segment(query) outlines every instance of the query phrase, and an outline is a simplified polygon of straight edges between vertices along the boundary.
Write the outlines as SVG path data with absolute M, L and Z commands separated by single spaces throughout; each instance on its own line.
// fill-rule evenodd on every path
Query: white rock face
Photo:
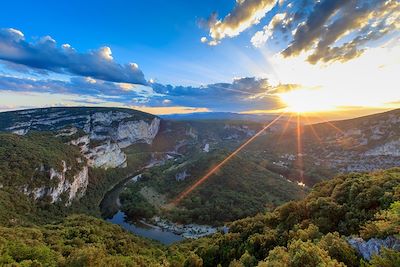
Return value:
M 142 141 L 151 144 L 154 138 L 158 132 L 160 121 L 157 117 L 149 124 L 143 120 L 137 121 L 129 121 L 125 123 L 120 123 L 117 130 L 116 137 L 119 147 L 124 148 L 129 146 L 134 143 L 138 141 Z
M 91 166 L 105 168 L 126 167 L 126 155 L 121 149 L 129 146 L 135 143 L 142 142 L 151 144 L 153 140 L 158 132 L 160 123 L 160 119 L 156 117 L 149 123 L 143 120 L 126 120 L 131 115 L 120 112 L 114 114 L 111 112 L 106 113 L 96 113 L 92 115 L 91 125 L 95 124 L 86 137 L 78 141 L 85 144 L 81 149 Z M 92 140 L 101 141 L 99 145 L 91 148 L 90 143 Z
M 105 168 L 125 167 L 126 161 L 126 156 L 117 144 L 109 142 L 102 145 L 92 148 L 94 149 L 89 149 L 88 154 L 84 154 L 88 157 L 88 162 L 90 166 Z
M 204 152 L 208 153 L 210 149 L 209 146 L 209 145 L 210 144 L 206 143 L 203 149 L 203 153 Z
M 151 144 L 158 132 L 160 123 L 160 119 L 149 115 L 147 116 L 131 110 L 111 109 L 107 110 L 97 109 L 86 109 L 82 108 L 79 112 L 67 108 L 63 109 L 49 109 L 47 113 L 42 110 L 21 111 L 17 113 L 21 121 L 17 121 L 6 129 L 22 136 L 32 130 L 43 130 L 58 131 L 58 136 L 63 136 L 68 137 L 78 133 L 78 129 L 83 130 L 85 135 L 71 141 L 70 144 L 79 146 L 82 153 L 87 159 L 89 166 L 104 168 L 126 167 L 126 156 L 122 149 L 139 142 Z
M 64 160 L 63 163 L 63 171 L 59 172 L 51 168 L 49 172 L 49 180 L 56 180 L 57 184 L 55 187 L 42 187 L 31 190 L 25 187 L 23 190 L 24 193 L 28 195 L 32 195 L 35 200 L 45 197 L 49 196 L 51 199 L 51 203 L 61 200 L 61 195 L 67 192 L 67 199 L 65 204 L 70 205 L 73 200 L 82 196 L 85 192 L 89 183 L 88 168 L 87 166 L 84 166 L 78 173 L 74 175 L 71 182 L 66 176 L 66 173 L 69 169 Z

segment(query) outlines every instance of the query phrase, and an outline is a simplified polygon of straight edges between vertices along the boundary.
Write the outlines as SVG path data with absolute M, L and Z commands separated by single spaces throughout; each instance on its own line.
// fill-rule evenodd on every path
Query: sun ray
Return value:
M 307 125 L 311 130 L 313 134 L 319 143 L 322 144 L 322 140 L 321 139 L 318 135 L 314 127 L 311 123 L 307 116 L 304 116 L 304 119 L 307 121 L 308 125 Z
M 227 157 L 222 161 L 210 170 L 208 173 L 198 180 L 188 188 L 179 194 L 179 196 L 169 205 L 175 206 L 179 204 L 184 198 L 200 185 L 203 183 L 218 170 L 245 147 L 260 135 L 266 130 L 269 128 L 283 116 L 283 113 L 276 118 L 264 127 L 239 147 Z
M 300 114 L 297 114 L 297 123 L 296 127 L 297 143 L 297 165 L 300 171 L 300 180 L 303 185 L 304 183 L 304 166 L 303 159 L 302 140 L 302 132 L 300 120 Z
M 338 132 L 342 134 L 345 134 L 343 130 L 342 130 L 337 126 L 332 123 L 333 122 L 328 121 L 325 119 L 317 115 L 316 115 L 322 122 L 328 124 L 330 126 Z
M 277 143 L 281 143 L 280 142 L 282 139 L 289 126 L 290 123 L 293 116 L 293 114 L 291 113 L 286 122 L 278 139 Z

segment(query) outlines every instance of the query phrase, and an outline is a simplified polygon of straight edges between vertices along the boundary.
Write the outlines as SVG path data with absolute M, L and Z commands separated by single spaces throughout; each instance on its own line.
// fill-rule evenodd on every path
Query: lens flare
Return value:
M 276 118 L 264 127 L 258 132 L 244 143 L 227 157 L 213 168 L 205 175 L 184 191 L 171 203 L 170 202 L 169 209 L 171 205 L 174 206 L 178 205 L 180 201 L 181 201 L 195 189 L 204 182 L 218 170 L 245 147 L 266 130 L 269 128 L 277 121 L 283 116 L 283 113 Z
M 300 120 L 300 114 L 298 114 L 297 117 L 296 133 L 297 139 L 297 165 L 299 169 L 300 175 L 300 183 L 303 184 L 304 184 L 304 169 L 303 158 L 302 139 L 302 131 L 301 127 L 302 127 Z

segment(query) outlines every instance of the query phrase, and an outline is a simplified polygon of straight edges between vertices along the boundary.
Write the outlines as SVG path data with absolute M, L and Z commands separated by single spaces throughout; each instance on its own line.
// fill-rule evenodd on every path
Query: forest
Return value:
M 399 238 L 400 228 L 400 168 L 370 173 L 354 173 L 339 176 L 316 185 L 305 199 L 289 202 L 279 206 L 271 211 L 229 223 L 229 233 L 218 233 L 212 236 L 191 241 L 186 241 L 167 247 L 135 236 L 116 226 L 86 215 L 70 215 L 51 223 L 40 224 L 5 226 L 0 226 L 0 265 L 5 266 L 290 266 L 367 266 L 382 267 L 400 266 L 400 253 L 390 249 L 383 249 L 380 256 L 373 256 L 370 261 L 364 260 L 356 250 L 348 244 L 348 239 L 354 236 L 361 237 L 365 240 L 393 236 Z M 2 206 L 1 213 L 5 212 Z

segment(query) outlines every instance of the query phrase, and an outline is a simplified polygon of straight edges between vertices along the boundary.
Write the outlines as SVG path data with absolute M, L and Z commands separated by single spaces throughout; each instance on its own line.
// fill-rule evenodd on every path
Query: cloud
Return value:
M 0 75 L 0 90 L 7 90 L 17 92 L 31 92 L 57 94 L 76 94 L 98 96 L 105 99 L 109 99 L 118 97 L 123 100 L 130 100 L 134 98 L 141 101 L 146 100 L 153 95 L 153 93 L 145 90 L 146 86 L 120 83 L 116 83 L 99 80 L 89 77 L 73 77 L 69 80 L 37 79 Z
M 61 93 L 33 92 L 19 92 L 4 90 L 0 90 L 1 97 L 0 100 L 0 111 L 10 110 L 14 110 L 32 108 L 46 107 L 59 106 L 98 106 L 121 107 L 125 106 L 122 103 L 118 102 L 107 101 L 107 100 L 93 96 L 79 94 Z
M 282 28 L 281 30 L 287 26 L 291 19 L 292 18 L 287 18 L 287 14 L 285 13 L 278 13 L 271 19 L 268 25 L 264 26 L 263 30 L 261 31 L 256 32 L 254 36 L 251 39 L 251 43 L 256 47 L 260 47 L 264 45 L 277 29 L 278 26 Z
M 50 71 L 58 73 L 69 74 L 93 78 L 111 82 L 115 82 L 147 85 L 143 73 L 136 63 L 122 64 L 116 63 L 113 58 L 111 49 L 108 47 L 102 47 L 97 50 L 90 51 L 86 53 L 82 53 L 78 52 L 68 44 L 64 44 L 59 47 L 54 39 L 49 36 L 41 37 L 37 42 L 27 42 L 23 33 L 18 30 L 9 28 L 7 29 L 0 29 L 0 60 L 22 65 L 35 69 Z
M 217 19 L 217 14 L 213 13 L 210 17 L 207 22 L 207 26 L 209 27 L 209 35 L 213 39 L 207 43 L 210 45 L 216 45 L 223 39 L 227 37 L 235 37 L 248 28 L 254 25 L 259 23 L 262 18 L 274 7 L 277 2 L 276 0 L 237 0 L 234 8 L 225 18 L 221 20 Z
M 271 85 L 267 79 L 251 77 L 233 79 L 232 83 L 220 83 L 210 84 L 198 87 L 164 85 L 156 83 L 152 85 L 154 91 L 163 97 L 159 99 L 168 99 L 168 105 L 199 107 L 204 107 L 216 111 L 241 111 L 255 108 L 266 109 L 274 109 L 281 105 L 275 95 L 275 90 L 284 85 Z M 158 100 L 158 98 L 152 98 L 150 102 L 156 105 L 167 104 Z
M 313 64 L 319 62 L 346 61 L 357 57 L 364 52 L 363 46 L 369 42 L 380 38 L 394 30 L 399 29 L 400 9 L 400 4 L 397 0 L 381 1 L 356 0 L 352 1 L 326 0 L 315 5 L 313 10 L 305 21 L 299 25 L 295 31 L 292 42 L 282 53 L 285 57 L 295 56 L 303 52 L 311 52 L 308 61 Z M 344 38 L 350 39 L 342 44 L 337 43 Z
M 14 92 L 19 94 L 32 93 L 50 95 L 63 94 L 92 97 L 105 103 L 120 103 L 117 105 L 156 107 L 160 108 L 185 107 L 196 109 L 204 109 L 218 111 L 241 111 L 255 108 L 260 109 L 273 109 L 279 107 L 280 103 L 275 95 L 288 87 L 292 87 L 295 85 L 271 85 L 267 79 L 260 79 L 252 77 L 240 78 L 235 79 L 230 83 L 217 83 L 197 87 L 164 85 L 159 83 L 154 83 L 149 86 L 133 85 L 129 84 L 108 82 L 88 77 L 73 77 L 69 80 L 64 81 L 51 79 L 36 79 L 6 76 L 0 76 L 0 90 Z
M 310 0 L 280 0 L 276 6 L 276 1 L 258 0 L 237 0 L 234 8 L 223 20 L 219 20 L 214 12 L 208 21 L 209 32 L 211 39 L 207 44 L 216 45 L 224 38 L 237 36 L 245 30 L 259 23 L 274 6 L 273 14 L 262 28 L 255 33 L 250 40 L 254 47 L 263 47 L 268 41 L 272 41 L 281 48 L 282 55 L 286 57 L 295 57 L 303 53 L 308 55 L 307 61 L 313 65 L 320 62 L 327 63 L 337 61 L 344 62 L 355 58 L 363 54 L 369 45 L 380 39 L 400 29 L 400 2 L 396 0 L 322 0 L 318 1 Z
M 139 106 L 131 106 L 131 108 L 145 112 L 158 115 L 179 114 L 186 114 L 200 112 L 209 112 L 210 110 L 206 108 L 198 108 L 179 106 L 159 107 Z

